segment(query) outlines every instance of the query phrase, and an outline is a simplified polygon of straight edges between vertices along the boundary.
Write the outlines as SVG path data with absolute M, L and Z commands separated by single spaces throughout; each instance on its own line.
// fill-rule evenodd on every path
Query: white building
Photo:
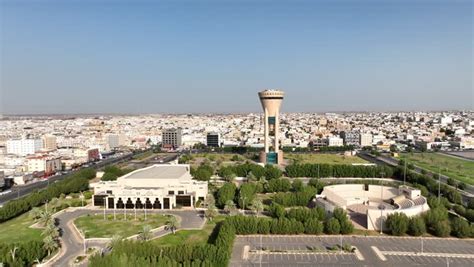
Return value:
M 360 147 L 372 146 L 372 134 L 368 133 L 361 133 L 359 137 L 360 139 L 359 141 Z
M 339 137 L 329 137 L 327 140 L 327 145 L 331 147 L 343 146 L 344 144 L 343 139 Z
M 145 209 L 172 209 L 178 206 L 187 207 L 193 207 L 198 200 L 204 201 L 208 193 L 208 187 L 207 182 L 193 180 L 193 178 L 190 173 L 190 166 L 185 164 L 179 164 L 175 165 L 155 165 L 134 171 L 119 178 L 115 181 L 104 181 L 90 185 L 94 188 L 94 206 L 103 206 L 105 202 L 107 209 Z
M 21 156 L 25 156 L 27 155 L 34 154 L 42 149 L 43 145 L 43 143 L 41 139 L 19 139 L 15 140 L 8 140 L 6 144 L 7 150 L 7 154 L 13 154 Z

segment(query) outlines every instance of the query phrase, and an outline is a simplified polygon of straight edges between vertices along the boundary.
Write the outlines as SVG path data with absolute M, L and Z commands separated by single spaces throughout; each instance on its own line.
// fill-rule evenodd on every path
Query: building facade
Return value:
M 48 176 L 62 170 L 62 164 L 60 158 L 51 157 L 47 156 L 31 156 L 26 158 L 27 164 L 27 168 L 28 172 L 44 172 L 45 176 Z
M 348 146 L 350 145 L 355 146 L 359 146 L 360 142 L 360 133 L 356 131 L 344 131 L 340 133 L 343 140 L 344 145 Z
M 57 145 L 56 136 L 52 135 L 44 135 L 42 138 L 43 144 L 43 148 L 47 150 L 55 150 L 57 149 Z
M 204 201 L 208 193 L 208 187 L 207 182 L 193 180 L 193 178 L 190 173 L 190 166 L 185 164 L 180 164 L 176 165 L 155 165 L 134 171 L 118 178 L 116 181 L 104 181 L 90 185 L 94 188 L 94 206 L 104 206 L 108 209 L 173 209 L 179 207 L 194 207 L 197 201 Z
M 18 139 L 16 140 L 7 140 L 6 144 L 7 150 L 7 154 L 12 154 L 16 155 L 23 156 L 34 154 L 42 149 L 43 145 L 43 143 L 41 139 Z
M 180 128 L 175 128 L 171 129 L 167 129 L 163 130 L 162 135 L 162 147 L 167 148 L 171 148 L 175 149 L 181 146 L 182 144 L 182 129 Z
M 206 142 L 207 146 L 212 147 L 220 147 L 220 137 L 218 133 L 214 132 L 209 132 L 211 133 L 207 133 L 206 140 Z
M 359 140 L 360 147 L 372 146 L 372 140 L 373 142 L 372 135 L 373 134 L 367 133 L 361 133 L 360 136 L 360 142 Z

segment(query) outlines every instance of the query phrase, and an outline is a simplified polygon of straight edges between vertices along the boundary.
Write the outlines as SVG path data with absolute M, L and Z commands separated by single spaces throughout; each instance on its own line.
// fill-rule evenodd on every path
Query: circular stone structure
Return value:
M 333 185 L 324 187 L 322 193 L 316 196 L 316 200 L 317 206 L 323 207 L 326 211 L 331 212 L 338 207 L 347 210 L 354 222 L 370 230 L 380 230 L 384 223 L 388 215 L 396 212 L 403 213 L 409 217 L 414 216 L 429 210 L 426 198 L 422 196 L 420 190 L 406 186 L 394 187 L 375 185 L 353 184 L 342 184 L 340 185 Z

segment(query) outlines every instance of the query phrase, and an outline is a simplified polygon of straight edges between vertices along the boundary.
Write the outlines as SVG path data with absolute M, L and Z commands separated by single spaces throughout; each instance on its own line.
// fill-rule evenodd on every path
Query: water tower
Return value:
M 264 112 L 264 151 L 261 152 L 260 157 L 260 161 L 265 164 L 282 164 L 283 160 L 283 152 L 279 148 L 279 113 L 281 104 L 284 97 L 284 92 L 279 90 L 265 90 L 258 93 Z

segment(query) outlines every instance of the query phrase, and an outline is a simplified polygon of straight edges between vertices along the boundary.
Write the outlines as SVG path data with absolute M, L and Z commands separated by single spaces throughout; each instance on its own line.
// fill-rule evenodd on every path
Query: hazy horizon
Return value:
M 472 1 L 304 1 L 139 1 L 16 1 L 6 0 L 1 2 L 0 37 L 1 43 L 0 66 L 0 114 L 8 115 L 97 114 L 162 114 L 251 113 L 262 112 L 257 92 L 269 88 L 281 88 L 286 94 L 282 107 L 284 113 L 435 111 L 474 109 L 472 27 Z

